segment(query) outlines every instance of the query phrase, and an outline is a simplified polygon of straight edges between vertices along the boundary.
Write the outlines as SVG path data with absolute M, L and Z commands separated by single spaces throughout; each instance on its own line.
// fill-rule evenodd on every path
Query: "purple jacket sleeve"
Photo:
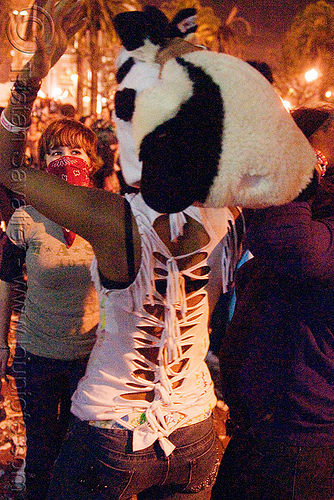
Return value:
M 285 205 L 256 210 L 249 215 L 246 233 L 248 247 L 255 258 L 266 259 L 266 264 L 271 266 L 282 275 L 288 274 L 301 279 L 320 279 L 329 280 L 334 279 L 334 246 L 333 242 L 334 230 L 334 217 L 318 220 L 312 219 L 311 206 L 306 202 L 292 202 Z

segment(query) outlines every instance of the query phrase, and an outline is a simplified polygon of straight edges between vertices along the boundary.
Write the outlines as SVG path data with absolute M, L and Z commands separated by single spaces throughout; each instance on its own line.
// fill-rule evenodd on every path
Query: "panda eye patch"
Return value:
M 135 89 L 129 88 L 125 88 L 122 90 L 116 92 L 115 97 L 114 104 L 115 102 L 115 108 L 116 116 L 120 119 L 124 121 L 131 121 L 134 112 L 135 104 L 136 93 Z

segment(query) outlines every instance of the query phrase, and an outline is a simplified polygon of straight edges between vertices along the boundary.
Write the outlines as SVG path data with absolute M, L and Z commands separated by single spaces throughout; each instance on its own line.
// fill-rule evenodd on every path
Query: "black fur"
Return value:
M 146 203 L 158 212 L 179 212 L 196 201 L 204 202 L 218 170 L 219 161 L 221 153 L 224 112 L 223 103 L 219 86 L 214 83 L 210 76 L 201 69 L 181 58 L 176 58 L 177 62 L 186 68 L 193 83 L 193 94 L 189 100 L 181 106 L 179 112 L 175 117 L 160 125 L 143 139 L 140 149 L 140 159 L 143 163 L 143 170 L 141 184 L 141 191 Z M 163 191 L 164 197 L 160 197 Z
M 195 33 L 197 29 L 197 25 L 194 26 L 188 29 L 185 33 L 181 33 L 177 26 L 180 22 L 190 17 L 196 16 L 197 12 L 198 11 L 194 8 L 186 8 L 178 12 L 172 21 L 169 26 L 169 32 L 168 36 L 171 38 L 179 37 L 183 38 L 190 34 L 191 33 Z
M 148 6 L 142 11 L 131 11 L 123 12 L 115 16 L 113 20 L 113 25 L 125 48 L 129 51 L 135 50 L 144 44 L 145 39 L 149 39 L 154 45 L 164 45 L 166 38 L 168 26 L 168 18 L 158 9 L 152 6 Z
M 116 80 L 119 85 L 123 80 L 127 74 L 128 74 L 132 67 L 135 63 L 134 59 L 131 57 L 127 59 L 118 70 L 116 74 Z
M 116 116 L 120 119 L 127 121 L 131 121 L 134 112 L 135 104 L 136 93 L 135 89 L 129 88 L 125 88 L 122 90 L 116 92 L 114 100 Z

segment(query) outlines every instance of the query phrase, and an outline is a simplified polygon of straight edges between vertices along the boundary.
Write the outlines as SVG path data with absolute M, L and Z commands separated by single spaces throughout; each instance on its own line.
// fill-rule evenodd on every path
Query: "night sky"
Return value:
M 212 7 L 217 15 L 222 19 L 226 19 L 234 6 L 238 7 L 238 16 L 242 16 L 250 23 L 252 30 L 252 39 L 250 45 L 247 49 L 248 53 L 247 58 L 261 58 L 271 63 L 275 60 L 277 48 L 281 41 L 285 32 L 291 25 L 293 18 L 309 4 L 314 2 L 311 0 L 258 0 L 253 1 L 249 0 L 201 0 L 202 5 L 206 5 Z
M 274 1 L 266 0 L 258 0 L 254 1 L 246 0 L 201 0 L 202 5 L 210 6 L 224 19 L 235 5 L 238 9 L 238 14 L 248 20 L 256 30 L 274 33 L 279 35 L 283 33 L 285 29 L 289 27 L 294 16 L 302 10 L 307 5 L 314 2 L 307 0 L 278 0 Z
M 285 31 L 289 28 L 295 15 L 302 11 L 305 6 L 317 0 L 306 0 L 222 0 L 200 0 L 202 5 L 212 7 L 214 11 L 222 20 L 226 19 L 234 6 L 238 7 L 238 16 L 244 17 L 250 24 L 252 29 L 252 36 L 245 51 L 244 58 L 251 59 L 261 59 L 271 64 L 275 65 L 275 61 L 277 53 L 277 48 L 281 41 Z M 144 0 L 143 3 L 159 6 L 163 0 Z
M 212 7 L 217 15 L 224 20 L 235 5 L 238 9 L 238 15 L 244 17 L 250 24 L 253 32 L 252 41 L 252 45 L 248 48 L 249 52 L 249 57 L 261 57 L 270 61 L 275 58 L 275 50 L 282 39 L 284 33 L 291 25 L 293 18 L 304 9 L 307 4 L 314 3 L 310 0 L 257 0 L 253 1 L 249 0 L 201 0 L 201 4 Z

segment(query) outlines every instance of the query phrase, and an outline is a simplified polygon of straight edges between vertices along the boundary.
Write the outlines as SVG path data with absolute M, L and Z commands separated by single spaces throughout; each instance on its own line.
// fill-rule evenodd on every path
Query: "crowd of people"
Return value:
M 334 498 L 334 273 L 333 221 L 334 109 L 305 108 L 294 111 L 287 122 L 309 154 L 313 175 L 287 203 L 261 207 L 205 207 L 203 196 L 176 213 L 175 204 L 182 203 L 181 172 L 175 168 L 172 174 L 176 188 L 171 193 L 162 177 L 157 183 L 152 165 L 164 164 L 166 175 L 180 161 L 169 146 L 175 138 L 175 123 L 182 127 L 192 117 L 177 114 L 152 129 L 151 113 L 145 125 L 149 131 L 138 154 L 133 126 L 134 100 L 148 88 L 156 85 L 168 58 L 176 58 L 200 83 L 200 97 L 207 83 L 200 69 L 180 56 L 202 50 L 186 40 L 196 29 L 195 9 L 182 9 L 170 23 L 160 10 L 153 8 L 119 14 L 113 23 L 123 45 L 117 63 L 117 89 L 114 119 L 106 107 L 99 118 L 77 117 L 72 105 L 58 106 L 45 121 L 36 100 L 41 81 L 63 53 L 68 39 L 82 26 L 82 2 L 66 0 L 56 9 L 56 0 L 49 0 L 45 7 L 53 17 L 55 32 L 52 44 L 39 33 L 36 52 L 19 74 L 0 120 L 0 161 L 1 203 L 6 224 L 1 263 L 0 376 L 6 375 L 9 351 L 7 342 L 10 283 L 21 272 L 24 259 L 27 278 L 27 292 L 18 327 L 13 371 L 26 427 L 27 451 L 25 472 L 27 500 L 112 500 L 137 498 L 141 500 L 330 500 Z M 211 313 L 220 300 L 226 310 L 214 351 L 220 357 L 221 392 L 229 409 L 230 442 L 220 463 L 212 413 L 217 401 L 206 358 L 210 343 L 209 329 Z M 183 94 L 180 111 L 192 109 Z M 207 151 L 205 162 L 212 166 L 214 155 Z M 262 70 L 252 63 L 245 75 Z M 217 88 L 209 82 L 211 95 L 217 97 Z M 155 58 L 160 47 L 165 48 L 164 57 Z M 156 211 L 161 199 L 165 211 Z M 267 81 L 269 97 L 274 91 Z M 212 128 L 212 138 L 221 130 Z M 116 175 L 115 163 L 122 172 Z

